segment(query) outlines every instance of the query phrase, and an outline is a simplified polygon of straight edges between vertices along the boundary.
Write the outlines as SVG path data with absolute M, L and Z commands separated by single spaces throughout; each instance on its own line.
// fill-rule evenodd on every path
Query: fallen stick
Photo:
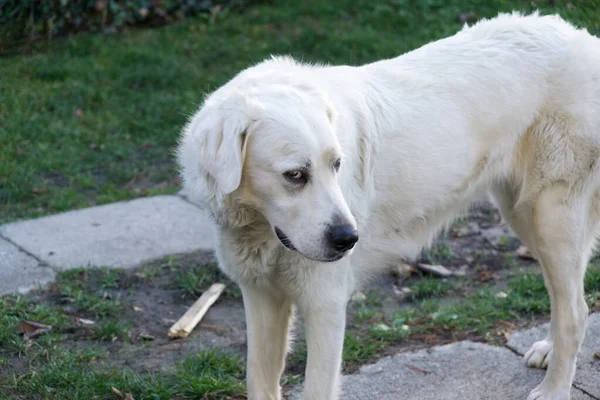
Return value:
M 407 364 L 407 367 L 415 371 L 420 372 L 426 375 L 431 373 L 431 372 L 421 368 L 415 366 L 411 364 Z
M 187 337 L 199 322 L 214 302 L 218 299 L 225 287 L 225 285 L 221 283 L 215 283 L 206 291 L 196 301 L 183 315 L 183 316 L 172 325 L 168 333 L 169 338 L 174 339 Z
M 434 265 L 419 263 L 418 265 L 417 263 L 417 268 L 422 271 L 426 272 L 439 277 L 449 277 L 455 274 L 450 270 L 441 265 Z

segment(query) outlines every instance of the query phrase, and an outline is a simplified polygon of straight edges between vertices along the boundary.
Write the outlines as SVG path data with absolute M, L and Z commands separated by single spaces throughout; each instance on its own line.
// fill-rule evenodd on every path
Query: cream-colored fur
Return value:
M 337 399 L 347 300 L 355 289 L 371 275 L 401 259 L 415 257 L 441 230 L 483 193 L 490 192 L 510 225 L 541 262 L 552 304 L 551 327 L 548 337 L 533 345 L 525 357 L 528 366 L 549 368 L 543 381 L 529 396 L 530 400 L 568 400 L 577 355 L 584 336 L 588 311 L 583 294 L 583 277 L 598 228 L 600 176 L 600 40 L 554 16 L 503 14 L 398 57 L 358 67 L 305 65 L 286 57 L 275 57 L 245 70 L 208 97 L 183 131 L 178 153 L 184 185 L 205 207 L 218 226 L 217 255 L 222 269 L 242 287 L 248 326 L 248 391 L 250 399 L 281 399 L 279 382 L 284 366 L 294 305 L 305 321 L 308 350 L 304 399 Z M 328 230 L 335 223 L 358 229 L 359 240 L 354 249 L 337 255 L 326 239 Z M 291 183 L 289 176 L 300 170 L 304 175 L 304 184 Z M 289 251 L 275 233 L 275 227 L 285 234 Z

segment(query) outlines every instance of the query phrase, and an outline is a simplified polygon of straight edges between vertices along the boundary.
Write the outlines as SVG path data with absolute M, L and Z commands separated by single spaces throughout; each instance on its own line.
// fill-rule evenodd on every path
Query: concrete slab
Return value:
M 363 366 L 358 373 L 343 377 L 343 399 L 348 400 L 496 400 L 524 400 L 530 391 L 541 382 L 545 371 L 528 369 L 521 362 L 519 357 L 505 347 L 497 347 L 466 341 L 410 353 L 403 353 L 390 357 L 386 357 L 371 365 Z M 572 390 L 572 400 L 592 400 L 593 398 L 576 389 Z M 291 398 L 298 399 L 300 394 L 296 391 Z
M 595 397 L 600 398 L 600 360 L 596 359 L 594 354 L 600 352 L 600 313 L 590 315 L 585 339 L 580 353 L 578 357 L 577 368 L 574 380 L 574 385 Z M 531 346 L 534 342 L 545 338 L 549 328 L 549 324 L 545 324 L 525 331 L 513 333 L 506 345 L 520 354 L 524 354 Z
M 44 285 L 54 280 L 55 273 L 49 266 L 43 266 L 34 258 L 22 251 L 15 245 L 1 238 L 0 239 L 0 295 L 15 292 L 24 293 L 28 291 Z
M 212 249 L 214 236 L 212 226 L 197 207 L 177 196 L 157 196 L 67 212 L 37 219 L 8 224 L 0 227 L 0 234 L 9 239 L 40 259 L 58 269 L 65 269 L 86 266 L 132 267 L 148 261 L 172 254 Z

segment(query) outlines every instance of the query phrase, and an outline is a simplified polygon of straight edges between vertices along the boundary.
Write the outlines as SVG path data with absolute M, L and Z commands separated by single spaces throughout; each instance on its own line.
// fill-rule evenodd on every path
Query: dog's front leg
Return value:
M 280 379 L 284 369 L 288 342 L 289 325 L 292 314 L 292 304 L 289 298 L 269 288 L 258 287 L 249 285 L 240 285 L 242 291 L 246 315 L 248 356 L 247 365 L 247 387 L 249 400 L 281 400 Z
M 326 276 L 316 276 L 311 279 L 309 286 L 298 303 L 298 307 L 304 319 L 308 354 L 303 400 L 333 400 L 338 398 L 341 365 L 346 319 L 346 307 L 349 295 L 349 285 L 347 277 L 342 274 L 330 274 L 332 265 L 320 266 L 330 271 L 324 271 Z

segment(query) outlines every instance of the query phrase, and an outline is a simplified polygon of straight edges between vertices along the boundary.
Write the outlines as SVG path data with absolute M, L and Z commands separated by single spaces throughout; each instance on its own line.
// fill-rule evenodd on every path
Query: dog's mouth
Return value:
M 312 257 L 300 252 L 300 254 L 309 259 L 315 261 L 328 263 L 338 261 L 344 257 L 347 253 L 337 253 L 332 255 L 328 257 Z M 289 238 L 283 231 L 276 227 L 274 229 L 277 237 L 280 241 L 286 248 L 290 250 L 294 250 L 299 252 L 294 246 Z
M 275 227 L 275 232 L 277 237 L 283 245 L 287 248 L 291 250 L 296 250 L 291 241 L 286 234 L 282 232 L 279 228 Z

